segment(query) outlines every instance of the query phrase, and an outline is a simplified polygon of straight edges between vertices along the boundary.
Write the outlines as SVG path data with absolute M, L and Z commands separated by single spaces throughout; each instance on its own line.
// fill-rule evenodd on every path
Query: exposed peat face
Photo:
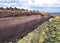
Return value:
M 15 39 L 19 39 L 23 37 L 27 34 L 35 29 L 40 25 L 46 21 L 48 21 L 51 17 L 51 15 L 47 13 L 34 11 L 30 11 L 22 10 L 23 11 L 19 10 L 0 10 L 0 42 L 2 43 L 6 41 L 7 42 L 8 41 L 12 41 L 12 39 L 15 40 Z

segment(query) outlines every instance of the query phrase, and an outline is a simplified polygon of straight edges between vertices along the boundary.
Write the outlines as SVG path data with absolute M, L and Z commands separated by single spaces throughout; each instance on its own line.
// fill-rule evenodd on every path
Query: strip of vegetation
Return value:
M 0 7 L 0 18 L 12 17 L 23 16 L 27 16 L 34 15 L 38 15 L 45 16 L 43 15 L 50 16 L 48 12 L 42 12 L 34 10 L 22 9 L 21 9 L 14 7 L 16 8 L 9 7 L 5 7 L 7 8 Z
M 46 22 L 41 25 L 36 29 L 30 33 L 22 39 L 17 42 L 20 43 L 60 43 L 60 18 L 59 17 L 55 17 L 52 21 L 48 22 Z

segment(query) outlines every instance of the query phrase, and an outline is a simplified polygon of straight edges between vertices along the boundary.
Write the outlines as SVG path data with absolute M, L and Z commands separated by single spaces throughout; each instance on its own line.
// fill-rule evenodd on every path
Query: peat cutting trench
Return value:
M 30 16 L 17 17 L 12 17 L 4 18 L 0 18 L 0 43 L 8 43 L 10 41 L 18 40 L 25 36 L 26 35 L 30 32 L 37 28 L 38 26 L 51 18 L 51 16 L 45 15 L 47 16 L 43 15 L 45 16 L 37 15 L 32 15 Z

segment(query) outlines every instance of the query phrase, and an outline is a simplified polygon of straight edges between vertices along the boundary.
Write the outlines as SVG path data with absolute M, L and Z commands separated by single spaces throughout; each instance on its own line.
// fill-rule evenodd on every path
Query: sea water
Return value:
M 36 10 L 42 12 L 47 12 L 53 14 L 60 14 L 60 7 L 31 7 L 32 10 Z

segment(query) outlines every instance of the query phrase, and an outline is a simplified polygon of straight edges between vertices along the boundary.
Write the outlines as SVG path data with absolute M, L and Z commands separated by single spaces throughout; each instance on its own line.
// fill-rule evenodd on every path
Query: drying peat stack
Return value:
M 21 10 L 21 9 L 17 9 L 17 8 L 14 9 L 10 7 L 10 8 L 0 8 L 0 43 L 8 43 L 10 40 L 12 43 L 14 40 L 16 41 L 17 40 L 23 37 L 24 36 L 28 33 L 37 28 L 36 27 L 51 18 L 51 15 L 48 14 L 46 14 L 45 15 L 39 12 L 36 11 L 28 11 L 28 10 L 25 10 L 23 9 Z M 11 9 L 10 8 L 11 8 Z

